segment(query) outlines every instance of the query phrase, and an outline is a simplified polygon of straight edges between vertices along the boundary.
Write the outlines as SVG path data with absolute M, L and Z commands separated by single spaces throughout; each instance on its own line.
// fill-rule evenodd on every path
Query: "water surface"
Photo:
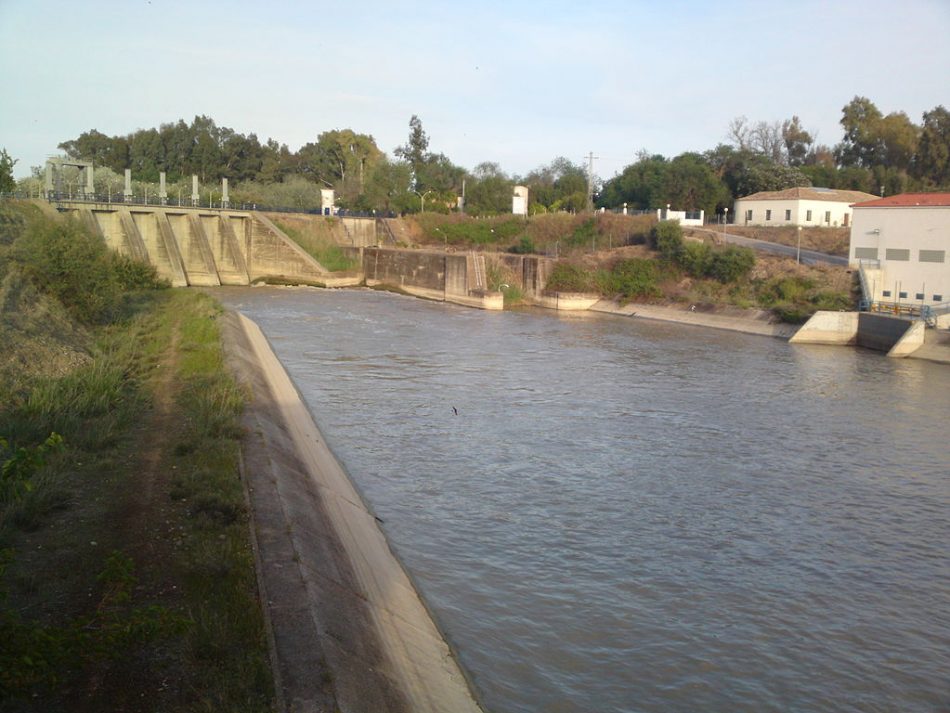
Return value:
M 547 312 L 490 313 L 373 292 L 261 288 L 216 291 L 218 296 L 259 323 L 305 398 L 329 443 L 384 523 L 383 527 L 471 674 L 490 711 L 933 711 L 950 709 L 950 444 L 950 368 L 847 348 L 792 346 L 780 340 L 610 316 L 563 317 Z

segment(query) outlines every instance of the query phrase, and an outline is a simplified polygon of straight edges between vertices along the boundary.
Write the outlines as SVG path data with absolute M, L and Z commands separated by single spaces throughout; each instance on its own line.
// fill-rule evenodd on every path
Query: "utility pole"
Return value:
M 591 151 L 588 156 L 588 177 L 587 200 L 587 211 L 592 213 L 593 209 L 593 163 L 595 159 L 600 159 L 594 155 Z

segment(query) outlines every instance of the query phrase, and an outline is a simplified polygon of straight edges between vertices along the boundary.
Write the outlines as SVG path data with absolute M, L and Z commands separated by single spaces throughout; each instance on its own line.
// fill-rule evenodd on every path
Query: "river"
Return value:
M 304 397 L 328 442 L 382 521 L 384 530 L 458 653 L 487 709 L 496 713 L 532 712 L 947 711 L 950 707 L 950 368 L 917 360 L 893 360 L 859 349 L 790 345 L 781 340 L 604 315 L 566 316 L 539 311 L 492 313 L 377 292 L 271 288 L 219 289 L 214 296 L 258 322 Z

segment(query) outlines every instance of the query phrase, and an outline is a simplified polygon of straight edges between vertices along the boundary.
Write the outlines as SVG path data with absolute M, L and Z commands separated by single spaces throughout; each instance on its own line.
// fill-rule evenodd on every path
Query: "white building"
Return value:
M 335 215 L 337 211 L 335 205 L 335 193 L 333 189 L 321 189 L 321 213 L 324 215 Z
M 681 226 L 698 226 L 700 227 L 704 225 L 704 210 L 684 211 L 677 211 L 666 208 L 666 209 L 656 209 L 656 216 L 658 221 L 667 220 L 675 220 L 679 222 Z
M 736 200 L 734 207 L 734 220 L 737 225 L 772 226 L 804 226 L 849 227 L 851 219 L 851 205 L 876 198 L 871 194 L 855 191 L 824 188 L 798 187 L 777 191 L 761 192 Z
M 853 207 L 854 214 L 850 237 L 849 264 L 862 270 L 870 302 L 896 306 L 917 307 L 944 305 L 944 312 L 950 303 L 950 193 L 923 193 L 919 194 L 903 194 L 857 203 Z
M 512 207 L 512 213 L 515 215 L 527 216 L 529 206 L 528 202 L 529 190 L 526 186 L 515 186 L 513 190 Z

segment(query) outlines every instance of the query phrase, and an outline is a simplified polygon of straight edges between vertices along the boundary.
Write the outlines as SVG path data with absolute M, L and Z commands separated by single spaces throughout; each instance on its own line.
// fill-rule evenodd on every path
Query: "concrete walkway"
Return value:
M 259 577 L 272 637 L 278 692 L 283 710 L 297 712 L 477 713 L 480 709 L 452 653 L 365 504 L 325 442 L 300 396 L 256 324 L 231 312 L 221 322 L 229 364 L 253 395 L 245 413 L 244 468 L 256 537 Z
M 714 312 L 691 311 L 687 308 L 631 303 L 622 306 L 611 300 L 602 300 L 590 307 L 591 311 L 699 326 L 787 339 L 794 335 L 798 326 L 772 321 L 773 317 L 767 310 L 741 310 Z

